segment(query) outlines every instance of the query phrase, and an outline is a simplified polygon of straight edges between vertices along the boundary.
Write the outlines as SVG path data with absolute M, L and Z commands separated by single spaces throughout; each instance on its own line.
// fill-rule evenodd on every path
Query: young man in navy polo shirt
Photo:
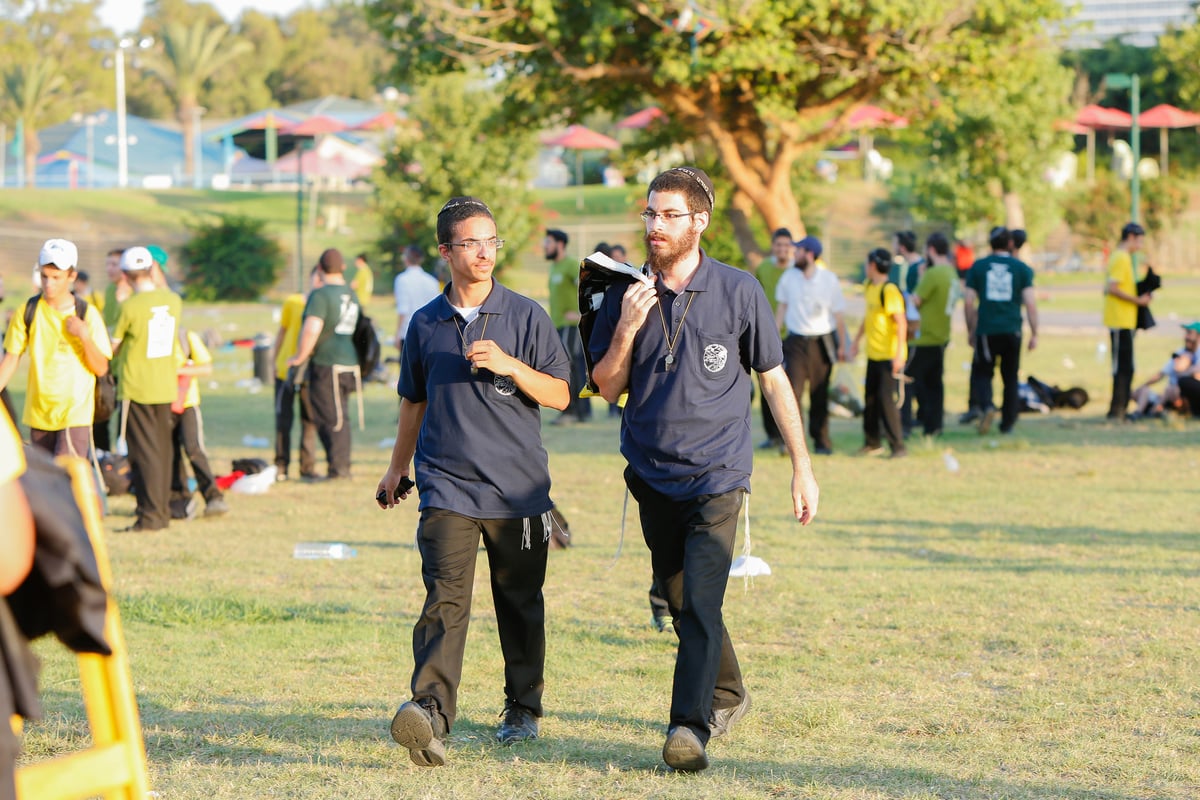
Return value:
M 551 529 L 548 460 L 540 436 L 540 405 L 562 410 L 569 404 L 569 361 L 550 318 L 539 305 L 493 280 L 497 248 L 502 247 L 491 210 L 478 198 L 452 198 L 437 215 L 438 251 L 449 266 L 452 280 L 440 297 L 414 313 L 406 334 L 398 392 L 401 398 L 398 431 L 389 466 L 376 491 L 379 504 L 388 509 L 411 492 L 409 463 L 414 459 L 421 514 L 417 537 L 427 598 L 413 633 L 414 669 L 411 684 L 412 700 L 401 705 L 391 723 L 391 735 L 420 767 L 445 764 L 445 738 L 454 723 L 469 617 L 477 549 L 481 535 L 488 555 L 499 636 L 505 664 L 505 710 L 496 737 L 505 744 L 537 737 L 541 715 L 545 651 L 543 587 Z
M 707 768 L 706 745 L 710 738 L 725 733 L 747 710 L 750 702 L 721 613 L 740 508 L 750 484 L 753 450 L 750 425 L 751 369 L 760 373 L 762 389 L 791 457 L 793 512 L 803 525 L 817 514 L 818 494 L 795 397 L 783 368 L 782 345 L 768 299 L 752 274 L 710 259 L 699 246 L 699 238 L 710 222 L 715 200 L 711 182 L 703 170 L 681 166 L 662 173 L 650 184 L 645 212 L 647 264 L 655 280 L 611 287 L 602 305 L 589 344 L 595 362 L 593 378 L 609 402 L 629 392 L 621 423 L 621 450 L 628 462 L 624 479 L 637 502 L 656 581 L 666 594 L 679 638 L 669 725 L 662 755 L 667 764 L 680 772 Z

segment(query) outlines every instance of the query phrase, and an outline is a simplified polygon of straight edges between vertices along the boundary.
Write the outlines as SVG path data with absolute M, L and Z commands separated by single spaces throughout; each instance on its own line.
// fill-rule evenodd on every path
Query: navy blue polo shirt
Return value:
M 512 379 L 481 368 L 472 376 L 463 343 L 490 338 L 505 352 L 539 371 L 568 381 L 570 363 L 554 326 L 541 306 L 495 282 L 476 319 L 467 326 L 448 300 L 448 290 L 413 314 L 406 336 L 398 395 L 412 402 L 428 402 L 417 440 L 414 463 L 421 508 L 441 508 L 478 519 L 519 518 L 539 515 L 551 510 L 548 457 L 541 440 L 539 406 L 517 389 Z
M 621 422 L 621 451 L 636 474 L 656 491 L 677 501 L 744 488 L 748 491 L 753 457 L 750 415 L 751 386 L 750 370 L 764 372 L 782 364 L 782 344 L 769 303 L 755 275 L 711 259 L 701 250 L 702 262 L 685 291 L 676 295 L 658 279 L 659 311 L 652 308 L 634 340 L 628 399 Z M 597 362 L 608 350 L 619 316 L 626 283 L 608 289 L 589 341 L 589 349 Z M 663 329 L 664 319 L 674 341 L 674 364 L 666 365 L 667 345 Z

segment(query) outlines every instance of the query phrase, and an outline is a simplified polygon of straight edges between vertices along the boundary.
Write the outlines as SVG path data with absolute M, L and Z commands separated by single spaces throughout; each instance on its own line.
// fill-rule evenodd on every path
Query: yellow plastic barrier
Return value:
M 101 796 L 107 800 L 145 800 L 150 791 L 144 743 L 118 610 L 110 594 L 105 625 L 106 637 L 113 651 L 111 657 L 85 653 L 78 656 L 82 693 L 92 735 L 92 746 L 85 750 L 19 768 L 16 775 L 17 797 L 21 800 L 68 800 L 75 798 Z M 70 473 L 75 496 L 89 534 L 103 583 L 111 591 L 111 572 L 100 515 L 100 500 L 96 492 L 91 465 L 79 458 L 61 458 L 57 461 Z

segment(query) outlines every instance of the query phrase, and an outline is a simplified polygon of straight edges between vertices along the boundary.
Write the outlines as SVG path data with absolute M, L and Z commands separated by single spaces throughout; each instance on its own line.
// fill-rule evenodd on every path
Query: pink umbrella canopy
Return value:
M 849 127 L 853 129 L 874 128 L 880 127 L 897 128 L 907 127 L 909 123 L 908 119 L 873 105 L 869 104 L 857 107 L 851 114 L 848 120 Z
M 562 134 L 543 140 L 543 144 L 548 146 L 579 150 L 595 149 L 616 150 L 621 146 L 615 139 L 592 130 L 582 125 L 571 125 Z
M 390 111 L 385 111 L 355 125 L 353 130 L 383 130 L 395 127 L 398 121 L 397 115 Z
M 294 125 L 284 128 L 281 132 L 297 136 L 313 136 L 340 132 L 346 130 L 349 126 L 345 123 L 327 116 L 317 115 L 308 118 Z
M 1200 126 L 1200 114 L 1183 110 L 1168 104 L 1161 104 L 1141 113 L 1138 118 L 1139 126 L 1147 128 L 1183 128 Z
M 1093 104 L 1084 107 L 1076 114 L 1075 123 L 1086 128 L 1110 130 L 1127 129 L 1131 127 L 1132 119 L 1130 113 Z
M 615 127 L 619 129 L 643 129 L 647 127 L 656 120 L 667 116 L 658 106 L 650 106 L 627 117 L 616 123 Z

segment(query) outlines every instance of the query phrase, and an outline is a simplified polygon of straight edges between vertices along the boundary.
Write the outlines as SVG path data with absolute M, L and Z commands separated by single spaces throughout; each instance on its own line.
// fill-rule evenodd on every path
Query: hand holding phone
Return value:
M 407 476 L 403 476 L 398 484 L 393 491 L 393 503 L 398 503 L 403 499 L 402 495 L 405 495 L 410 492 L 415 488 L 415 483 Z M 382 506 L 386 507 L 388 501 L 386 489 L 381 489 L 376 496 L 377 503 Z

